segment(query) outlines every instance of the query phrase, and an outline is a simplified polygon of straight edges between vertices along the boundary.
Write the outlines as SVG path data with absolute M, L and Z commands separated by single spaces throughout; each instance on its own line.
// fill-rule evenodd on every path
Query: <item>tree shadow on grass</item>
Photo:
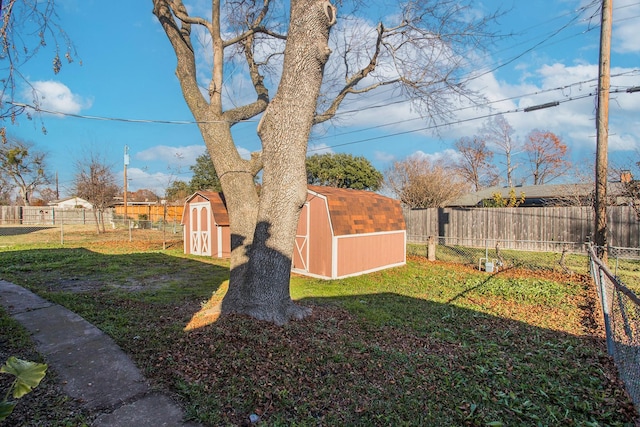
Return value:
M 224 281 L 228 279 L 229 269 L 223 260 L 218 263 L 210 258 L 203 258 L 202 261 L 191 258 L 172 256 L 156 252 L 147 252 L 120 254 L 103 254 L 83 248 L 62 248 L 58 249 L 37 249 L 0 252 L 0 277 L 35 291 L 54 293 L 59 292 L 70 292 L 81 293 L 102 291 L 153 292 L 159 294 L 166 293 L 167 298 L 201 294 L 206 298 L 216 291 Z
M 584 425 L 592 421 L 604 426 L 634 422 L 635 412 L 621 385 L 601 338 L 558 331 L 445 303 L 439 303 L 392 293 L 378 293 L 347 296 L 302 299 L 297 302 L 314 309 L 310 317 L 281 327 L 240 316 L 225 316 L 212 325 L 192 330 L 160 356 L 176 358 L 183 354 L 189 354 L 189 360 L 182 366 L 174 366 L 172 375 L 181 380 L 190 415 L 213 425 L 229 423 L 239 426 L 252 413 L 259 413 L 267 424 L 291 423 L 333 425 L 484 425 L 498 421 L 506 425 Z
M 607 355 L 604 339 L 587 331 L 582 335 L 540 327 L 534 313 L 526 323 L 446 303 L 438 303 L 391 293 L 380 293 L 348 297 L 311 299 L 306 301 L 322 305 L 330 304 L 343 307 L 364 321 L 365 331 L 361 343 L 365 352 L 377 359 L 380 367 L 379 376 L 390 378 L 413 378 L 415 388 L 421 383 L 437 384 L 436 390 L 423 396 L 427 401 L 441 395 L 447 396 L 440 404 L 454 405 L 465 417 L 459 422 L 483 424 L 498 420 L 507 425 L 526 425 L 538 418 L 546 420 L 545 424 L 597 421 L 606 426 L 618 422 L 633 422 L 637 415 L 614 366 L 612 359 Z M 404 401 L 403 396 L 388 385 L 387 394 L 396 398 L 399 405 Z M 353 328 L 348 333 L 348 346 L 361 339 Z M 419 372 L 426 373 L 424 377 L 416 376 Z M 433 406 L 423 409 L 429 413 Z
M 52 229 L 56 227 L 38 226 L 27 226 L 15 227 L 9 226 L 11 227 L 2 226 L 0 229 L 0 237 L 7 236 L 14 236 L 27 234 L 34 233 L 39 231 Z
M 211 424 L 240 423 L 257 410 L 270 424 L 379 425 L 481 425 L 500 420 L 506 425 L 583 425 L 592 421 L 606 426 L 632 423 L 634 415 L 601 339 L 536 326 L 535 318 L 526 323 L 447 303 L 435 302 L 388 292 L 319 298 L 307 298 L 297 301 L 314 309 L 312 317 L 280 327 L 239 316 L 227 316 L 210 326 L 181 331 L 202 300 L 223 294 L 229 268 L 206 258 L 199 260 L 154 253 L 107 255 L 84 249 L 48 249 L 0 253 L 0 277 L 49 295 L 78 295 L 73 304 L 91 303 L 94 317 L 108 330 L 112 326 L 122 335 L 118 342 L 156 379 L 175 388 L 179 383 L 191 417 L 202 420 L 220 417 Z M 89 284 L 69 293 L 72 282 Z

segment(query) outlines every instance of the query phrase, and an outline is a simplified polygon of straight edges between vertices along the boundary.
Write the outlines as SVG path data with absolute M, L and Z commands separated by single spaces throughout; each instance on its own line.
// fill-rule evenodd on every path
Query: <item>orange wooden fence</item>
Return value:
M 181 222 L 184 206 L 173 206 L 153 205 L 137 205 L 131 206 L 130 204 L 127 208 L 126 216 L 131 219 L 140 220 L 159 221 L 164 219 L 169 222 Z M 125 208 L 123 205 L 115 206 L 115 214 L 123 218 L 125 215 Z M 166 210 L 166 217 L 165 214 L 165 208 Z

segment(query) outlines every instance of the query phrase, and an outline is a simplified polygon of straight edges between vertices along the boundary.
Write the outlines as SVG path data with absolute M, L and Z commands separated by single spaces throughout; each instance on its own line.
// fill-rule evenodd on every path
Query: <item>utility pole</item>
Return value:
M 609 107 L 610 75 L 610 61 L 612 22 L 612 0 L 602 0 L 601 29 L 600 41 L 599 72 L 596 125 L 597 135 L 595 182 L 595 243 L 598 247 L 598 254 L 603 262 L 607 263 L 607 183 L 608 161 L 608 129 Z
M 124 217 L 125 225 L 128 224 L 128 214 L 127 209 L 128 205 L 127 196 L 128 191 L 127 178 L 127 168 L 129 161 L 128 146 L 125 145 L 124 150 L 124 184 L 123 186 L 124 190 L 123 194 L 124 212 Z

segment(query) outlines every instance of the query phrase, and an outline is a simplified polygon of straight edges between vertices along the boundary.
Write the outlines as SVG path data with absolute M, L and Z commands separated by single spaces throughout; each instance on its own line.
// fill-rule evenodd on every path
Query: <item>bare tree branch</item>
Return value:
M 49 49 L 49 44 L 53 44 L 52 61 L 52 70 L 55 74 L 59 73 L 63 65 L 62 57 L 66 59 L 67 63 L 71 63 L 77 55 L 73 44 L 67 34 L 58 24 L 53 0 L 30 1 L 26 0 L 8 0 L 0 9 L 2 14 L 0 32 L 0 59 L 5 60 L 4 74 L 0 95 L 0 120 L 10 119 L 13 124 L 19 116 L 27 110 L 15 102 L 16 90 L 16 81 L 22 81 L 29 85 L 28 79 L 19 71 L 26 63 L 43 50 Z M 39 105 L 38 93 L 34 93 L 34 104 Z M 4 129 L 1 136 L 2 141 L 7 142 Z M 63 54 L 59 45 L 63 45 L 65 50 Z

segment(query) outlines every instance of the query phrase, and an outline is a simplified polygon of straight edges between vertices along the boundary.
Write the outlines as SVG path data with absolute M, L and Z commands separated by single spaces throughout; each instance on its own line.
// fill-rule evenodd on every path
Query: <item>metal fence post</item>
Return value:
M 601 301 L 602 305 L 604 319 L 604 323 L 606 335 L 607 349 L 609 354 L 613 356 L 614 354 L 614 344 L 612 331 L 611 326 L 611 320 L 610 315 L 611 311 L 610 307 L 609 296 L 607 295 L 606 282 L 602 269 L 598 268 L 597 275 L 600 288 Z

